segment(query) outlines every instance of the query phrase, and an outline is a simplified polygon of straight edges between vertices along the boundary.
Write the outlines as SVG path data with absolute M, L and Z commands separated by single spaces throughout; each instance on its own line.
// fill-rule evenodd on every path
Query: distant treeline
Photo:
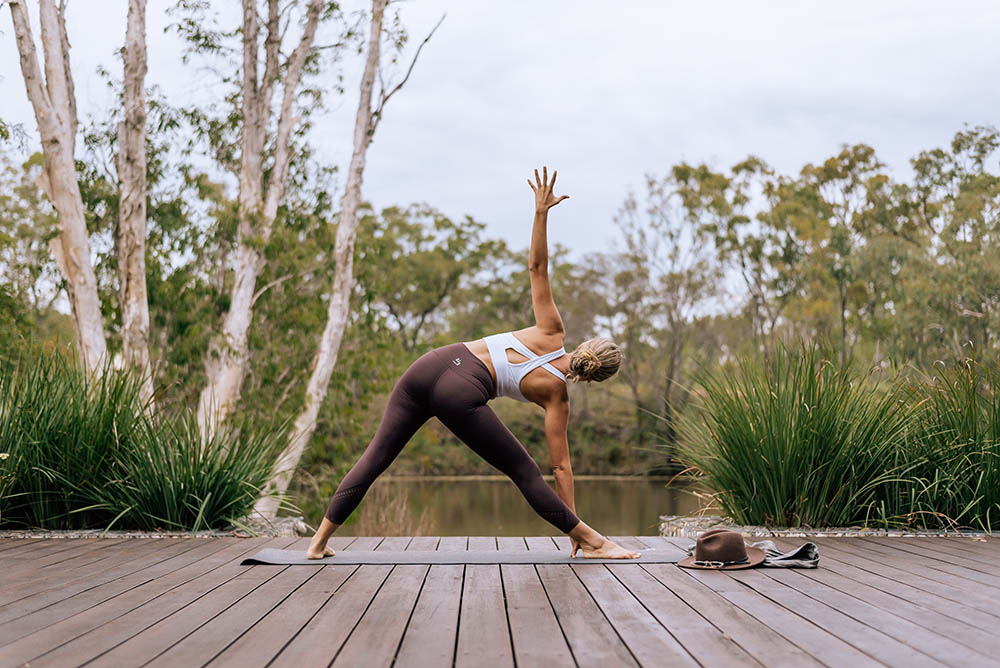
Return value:
M 682 163 L 649 177 L 638 192 L 623 194 L 623 204 L 605 232 L 614 249 L 580 256 L 565 248 L 553 249 L 550 274 L 571 347 L 596 333 L 617 339 L 627 354 L 621 375 L 607 384 L 573 387 L 570 441 L 576 473 L 644 473 L 673 471 L 677 416 L 690 409 L 691 386 L 698 371 L 728 372 L 737 357 L 767 357 L 778 341 L 824 340 L 835 348 L 840 365 L 931 368 L 936 360 L 960 359 L 974 348 L 983 359 L 1000 348 L 1000 179 L 997 162 L 1000 137 L 993 127 L 960 130 L 950 146 L 922 151 L 912 159 L 912 179 L 891 174 L 870 146 L 853 145 L 792 175 L 778 174 L 761 159 L 752 156 L 729 169 Z M 392 383 L 413 359 L 432 346 L 528 325 L 532 316 L 526 261 L 530 216 L 525 217 L 525 248 L 516 249 L 485 235 L 482 221 L 449 218 L 427 204 L 364 210 L 356 248 L 352 315 L 315 434 L 297 483 L 326 494 L 369 441 Z M 159 404 L 193 406 L 204 384 L 206 351 L 227 309 L 232 288 L 238 205 L 231 188 L 199 169 L 191 157 L 171 149 L 182 123 L 155 123 L 166 107 L 155 107 L 150 127 L 149 224 L 146 256 L 151 346 Z M 300 411 L 318 336 L 324 325 L 337 219 L 335 188 L 331 171 L 307 161 L 295 167 L 270 238 L 263 247 L 267 262 L 257 283 L 248 370 L 236 415 L 291 419 Z M 56 232 L 56 216 L 36 183 L 42 158 L 6 152 L 0 174 L 0 344 L 5 356 L 26 340 L 53 346 L 72 346 L 73 332 L 62 279 L 47 245 Z M 110 350 L 121 350 L 114 226 L 118 218 L 118 189 L 104 163 L 113 134 L 98 123 L 86 130 L 79 176 Z M 443 474 L 487 472 L 488 467 L 433 422 L 406 449 L 392 472 Z M 540 409 L 499 400 L 494 407 L 544 466 L 546 456 Z

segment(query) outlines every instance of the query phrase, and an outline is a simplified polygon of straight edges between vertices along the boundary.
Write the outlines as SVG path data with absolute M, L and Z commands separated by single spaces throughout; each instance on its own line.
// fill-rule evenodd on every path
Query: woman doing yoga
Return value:
M 571 538 L 572 557 L 579 551 L 587 558 L 638 558 L 640 554 L 624 549 L 601 535 L 576 517 L 567 435 L 569 408 L 566 380 L 604 381 L 616 373 L 623 359 L 620 349 L 607 339 L 597 338 L 584 342 L 568 355 L 564 349 L 565 330 L 552 296 L 548 275 L 547 228 L 548 210 L 569 196 L 553 196 L 556 171 L 549 182 L 545 167 L 542 176 L 528 181 L 535 194 L 535 211 L 529 259 L 529 269 L 535 325 L 518 331 L 492 335 L 476 341 L 447 345 L 425 353 L 404 372 L 393 389 L 382 421 L 362 456 L 342 480 L 306 553 L 312 559 L 335 554 L 327 545 L 328 539 L 353 511 L 376 478 L 384 472 L 421 425 L 433 416 L 489 463 L 512 479 L 535 512 Z M 498 395 L 538 404 L 545 410 L 544 423 L 557 493 L 546 483 L 537 464 L 486 403 Z

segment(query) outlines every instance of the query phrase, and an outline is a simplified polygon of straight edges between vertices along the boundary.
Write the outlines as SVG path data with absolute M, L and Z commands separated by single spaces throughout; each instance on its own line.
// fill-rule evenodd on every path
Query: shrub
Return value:
M 912 525 L 945 528 L 969 527 L 989 531 L 1000 522 L 1000 382 L 1000 368 L 995 361 L 984 364 L 972 357 L 948 364 L 937 362 L 935 374 L 912 386 L 911 395 L 919 410 L 917 424 L 905 452 L 906 479 L 887 485 L 883 505 Z
M 743 359 L 733 376 L 703 375 L 704 399 L 699 411 L 680 421 L 681 455 L 713 493 L 722 510 L 739 523 L 784 526 L 840 526 L 869 521 L 877 512 L 886 486 L 904 473 L 906 463 L 900 455 L 914 414 L 897 384 L 882 388 L 872 376 L 861 377 L 849 369 L 841 370 L 821 348 L 812 344 L 793 351 L 780 345 L 763 364 Z
M 91 378 L 63 356 L 32 351 L 23 355 L 0 378 L 0 452 L 8 455 L 0 461 L 0 524 L 59 529 L 101 528 L 194 530 L 225 527 L 247 515 L 268 477 L 285 435 L 284 427 L 256 427 L 247 421 L 219 431 L 209 442 L 203 443 L 194 416 L 186 412 L 150 414 L 140 398 L 140 383 L 134 374 L 107 370 Z

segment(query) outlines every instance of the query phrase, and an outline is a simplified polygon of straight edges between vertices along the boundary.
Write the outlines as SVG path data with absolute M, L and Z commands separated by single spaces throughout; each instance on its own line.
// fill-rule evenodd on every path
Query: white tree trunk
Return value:
M 281 14 L 278 0 L 268 0 L 267 32 L 264 45 L 265 69 L 262 80 L 258 81 L 259 26 L 255 0 L 243 0 L 243 69 L 241 158 L 239 178 L 239 211 L 235 274 L 229 307 L 219 337 L 210 344 L 206 357 L 207 381 L 199 399 L 198 418 L 203 435 L 208 439 L 228 416 L 239 397 L 248 362 L 248 333 L 252 323 L 257 279 L 264 266 L 263 249 L 270 237 L 287 178 L 290 156 L 290 136 L 296 121 L 292 108 L 307 56 L 311 50 L 323 6 L 322 0 L 310 0 L 306 13 L 306 23 L 298 45 L 286 61 L 281 103 L 273 147 L 274 163 L 266 180 L 267 129 L 272 116 L 271 97 L 280 74 Z
M 27 94 L 33 108 L 42 142 L 45 165 L 40 183 L 57 213 L 61 233 L 50 245 L 60 270 L 64 276 L 76 328 L 77 343 L 84 367 L 89 371 L 100 370 L 106 359 L 107 351 L 96 278 L 91 258 L 81 196 L 75 170 L 74 153 L 77 119 L 74 89 L 69 64 L 69 47 L 62 6 L 56 7 L 53 0 L 39 0 L 41 39 L 44 56 L 44 80 L 38 62 L 34 40 L 29 23 L 25 0 L 8 0 Z
M 143 378 L 142 390 L 143 398 L 149 402 L 153 393 L 149 347 L 149 318 L 145 264 L 145 248 L 147 232 L 146 200 L 147 196 L 146 123 L 146 110 L 144 92 L 144 81 L 147 69 L 145 34 L 145 20 L 146 0 L 129 0 L 128 20 L 124 56 L 124 117 L 119 129 L 118 175 L 121 183 L 119 217 L 116 241 L 118 256 L 119 289 L 122 324 L 123 354 Z
M 328 309 L 328 319 L 313 361 L 312 371 L 306 390 L 305 405 L 292 426 L 288 444 L 278 459 L 271 479 L 255 506 L 254 511 L 269 520 L 275 518 L 281 497 L 286 491 L 303 452 L 315 429 L 319 410 L 326 395 L 350 311 L 350 296 L 354 285 L 353 258 L 366 154 L 372 138 L 373 120 L 371 101 L 375 76 L 379 65 L 381 32 L 386 0 L 373 0 L 370 32 L 354 130 L 353 150 L 339 216 L 334 254 L 335 266 L 332 292 Z

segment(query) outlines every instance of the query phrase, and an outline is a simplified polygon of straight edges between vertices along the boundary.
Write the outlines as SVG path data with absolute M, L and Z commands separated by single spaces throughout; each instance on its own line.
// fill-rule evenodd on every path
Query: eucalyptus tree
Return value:
M 835 306 L 839 329 L 841 366 L 845 368 L 851 359 L 860 334 L 859 315 L 864 299 L 864 293 L 859 274 L 858 261 L 880 206 L 879 201 L 888 178 L 884 171 L 885 165 L 879 161 L 873 149 L 863 143 L 851 146 L 844 146 L 842 150 L 819 165 L 808 164 L 802 169 L 801 178 L 806 186 L 815 189 L 820 196 L 812 200 L 817 207 L 815 214 L 826 223 L 826 237 L 820 245 L 814 247 L 815 256 L 821 256 L 826 269 L 835 286 Z M 849 342 L 848 321 L 853 318 L 855 325 Z
M 146 45 L 146 0 L 129 0 L 126 38 L 123 50 L 123 115 L 118 131 L 118 153 L 117 168 L 120 186 L 119 220 L 116 232 L 123 355 L 141 374 L 143 399 L 149 403 L 153 394 L 153 383 L 150 365 L 149 337 L 150 325 L 146 277 L 147 191 L 146 120 L 145 78 L 147 70 Z
M 411 354 L 426 340 L 428 329 L 440 331 L 443 324 L 438 317 L 445 303 L 455 294 L 464 278 L 475 273 L 495 251 L 498 242 L 481 238 L 485 225 L 468 216 L 457 222 L 426 205 L 415 205 L 405 208 L 389 207 L 376 216 L 367 216 L 361 223 L 362 227 L 370 227 L 366 235 L 366 267 L 359 267 L 358 281 L 363 284 L 377 306 L 385 309 L 405 350 Z
M 317 346 L 306 391 L 304 407 L 292 425 L 288 444 L 279 457 L 271 480 L 254 510 L 264 517 L 274 517 L 278 509 L 279 499 L 285 492 L 304 450 L 316 428 L 317 417 L 327 392 L 351 309 L 351 296 L 355 281 L 353 268 L 354 248 L 358 224 L 358 212 L 361 202 L 361 188 L 368 150 L 387 103 L 408 81 L 423 47 L 431 38 L 439 25 L 440 20 L 418 47 L 407 71 L 399 82 L 387 84 L 380 68 L 384 16 L 388 0 L 372 0 L 364 67 L 359 88 L 359 98 L 353 134 L 353 146 L 338 218 L 334 254 L 335 268 L 329 299 L 326 324 Z M 373 95 L 376 75 L 381 83 L 378 95 Z
M 934 284 L 924 286 L 938 326 L 938 342 L 958 358 L 964 357 L 963 349 L 967 343 L 987 348 L 997 348 L 996 340 L 1000 326 L 1000 175 L 988 169 L 1000 150 L 1000 133 L 993 127 L 980 126 L 957 132 L 947 149 L 938 148 L 922 152 L 911 161 L 915 173 L 913 218 L 926 233 L 933 258 Z M 914 288 L 918 287 L 920 276 L 913 276 Z
M 658 391 L 659 412 L 668 442 L 673 444 L 676 434 L 676 418 L 686 399 L 680 386 L 686 349 L 696 335 L 695 323 L 712 299 L 720 295 L 723 276 L 721 265 L 705 243 L 711 239 L 680 190 L 678 177 L 673 174 L 660 178 L 647 175 L 645 200 L 642 206 L 631 193 L 615 217 L 624 243 L 624 269 L 617 275 L 623 298 L 618 306 L 625 311 L 625 344 L 634 354 L 642 347 L 655 347 L 663 361 L 661 378 L 650 382 Z M 640 364 L 641 355 L 635 355 L 636 360 L 626 364 L 626 375 L 632 388 L 638 417 L 642 411 L 639 388 L 640 377 L 646 373 L 648 357 Z
M 319 91 L 305 89 L 303 75 L 318 71 L 320 47 L 315 42 L 320 23 L 340 14 L 336 3 L 310 0 L 299 14 L 296 0 L 267 0 L 262 8 L 257 0 L 243 0 L 241 26 L 230 31 L 217 27 L 211 4 L 197 0 L 180 0 L 174 10 L 179 19 L 173 26 L 190 45 L 186 56 L 231 57 L 220 72 L 221 81 L 231 88 L 220 113 L 206 113 L 192 107 L 188 114 L 219 165 L 234 175 L 238 183 L 238 220 L 232 254 L 221 261 L 231 264 L 233 275 L 221 327 L 211 341 L 205 357 L 206 383 L 199 397 L 198 419 L 203 432 L 209 435 L 229 415 L 239 397 L 248 366 L 248 339 L 258 292 L 258 279 L 267 261 L 266 251 L 276 223 L 294 155 L 304 149 L 294 141 L 303 129 L 303 119 L 320 97 Z M 229 40 L 238 36 L 239 46 L 233 49 Z M 295 45 L 285 56 L 287 42 Z
M 70 67 L 69 44 L 65 18 L 66 4 L 64 0 L 57 6 L 54 0 L 39 0 L 40 37 L 44 56 L 44 68 L 39 64 L 25 0 L 6 0 L 11 13 L 22 73 L 28 97 L 33 109 L 41 140 L 44 164 L 37 181 L 57 212 L 60 233 L 48 244 L 64 279 L 74 320 L 79 353 L 85 368 L 92 371 L 101 368 L 107 357 L 106 336 L 80 190 L 78 185 L 74 152 L 78 121 L 74 85 Z

